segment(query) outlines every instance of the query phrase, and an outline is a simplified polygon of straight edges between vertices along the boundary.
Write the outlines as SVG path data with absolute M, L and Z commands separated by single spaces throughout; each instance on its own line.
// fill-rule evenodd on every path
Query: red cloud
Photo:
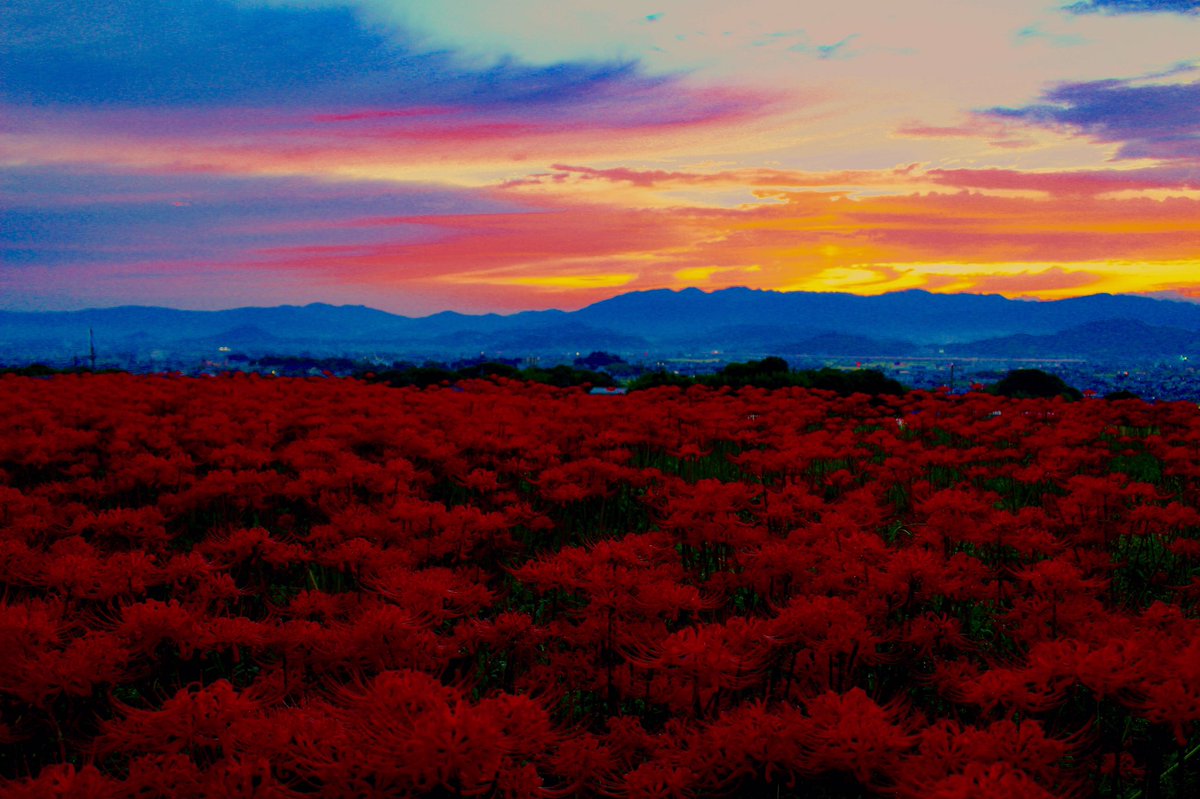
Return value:
M 1042 191 L 1053 195 L 1072 196 L 1088 196 L 1126 190 L 1168 189 L 1187 190 L 1200 189 L 1200 168 L 1193 166 L 1182 166 L 1126 170 L 1065 171 L 1053 172 L 1025 172 L 1003 169 L 985 169 L 931 170 L 924 176 L 929 180 L 940 184 L 964 188 L 1025 190 Z

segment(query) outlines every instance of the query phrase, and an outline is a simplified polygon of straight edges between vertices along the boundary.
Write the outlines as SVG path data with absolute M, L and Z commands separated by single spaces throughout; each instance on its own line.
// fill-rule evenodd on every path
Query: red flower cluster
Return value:
M 839 398 L 823 392 L 662 388 L 615 398 L 497 380 L 401 391 L 350 380 L 190 379 L 97 375 L 0 380 L 0 795 L 6 797 L 798 796 L 1003 797 L 1186 795 L 1200 780 L 1200 412 L 1193 405 L 1012 400 L 982 394 Z

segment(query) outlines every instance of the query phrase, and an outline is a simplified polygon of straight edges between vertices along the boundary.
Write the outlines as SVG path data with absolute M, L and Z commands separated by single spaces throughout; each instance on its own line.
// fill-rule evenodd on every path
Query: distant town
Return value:
M 1051 302 L 1016 301 L 995 295 L 938 295 L 916 290 L 869 297 L 832 293 L 780 292 L 733 288 L 707 292 L 694 289 L 629 292 L 574 311 L 531 311 L 508 315 L 442 313 L 412 319 L 361 306 L 305 305 L 206 311 L 129 307 L 63 312 L 0 312 L 0 368 L 30 370 L 113 369 L 137 373 L 204 375 L 239 372 L 284 376 L 342 376 L 390 373 L 392 382 L 425 382 L 439 376 L 522 372 L 526 378 L 556 383 L 587 382 L 616 386 L 717 374 L 728 365 L 777 356 L 793 370 L 870 370 L 909 388 L 963 392 L 974 384 L 991 385 L 1015 369 L 1035 369 L 1054 375 L 1089 397 L 1128 393 L 1152 401 L 1200 401 L 1200 304 L 1126 295 L 1098 295 Z
M 585 381 L 599 385 L 627 386 L 654 374 L 693 378 L 715 375 L 727 366 L 779 355 L 770 353 L 712 351 L 707 353 L 666 355 L 652 358 L 603 351 L 554 353 L 546 352 L 522 357 L 484 352 L 475 357 L 446 359 L 411 357 L 270 354 L 254 356 L 217 346 L 213 352 L 140 358 L 129 354 L 118 356 L 75 357 L 34 363 L 0 362 L 0 372 L 17 370 L 33 374 L 63 371 L 117 370 L 138 374 L 171 373 L 189 376 L 215 376 L 233 372 L 284 377 L 346 377 L 383 374 L 410 374 L 415 382 L 431 382 L 433 377 L 520 373 L 541 375 L 545 382 L 574 384 Z M 1154 362 L 1108 363 L 1084 359 L 1009 358 L 1005 359 L 912 357 L 904 358 L 807 355 L 795 352 L 783 358 L 792 370 L 873 370 L 909 389 L 961 392 L 996 383 L 1014 370 L 1033 369 L 1052 374 L 1090 398 L 1129 393 L 1148 401 L 1200 401 L 1200 361 L 1186 356 Z

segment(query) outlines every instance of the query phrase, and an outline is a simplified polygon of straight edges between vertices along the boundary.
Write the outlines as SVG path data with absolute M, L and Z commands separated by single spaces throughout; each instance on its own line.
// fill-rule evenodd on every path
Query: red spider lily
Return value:
M 117 799 L 128 795 L 120 783 L 104 775 L 94 765 L 86 765 L 79 769 L 70 763 L 45 767 L 35 778 L 9 782 L 0 780 L 0 793 L 10 799 Z
M 512 548 L 512 538 L 510 534 L 511 516 L 503 512 L 485 512 L 475 507 L 457 506 L 441 513 L 436 533 L 427 540 L 425 552 L 426 559 L 435 560 L 449 556 L 457 563 L 472 563 L 481 558 L 486 558 L 497 550 L 504 551 Z
M 1038 721 L 1029 718 L 1019 724 L 1006 720 L 996 722 L 975 734 L 976 760 L 993 759 L 1015 766 L 1044 784 L 1065 787 L 1062 783 L 1067 777 L 1062 765 L 1065 759 L 1078 748 L 1079 738 L 1065 740 L 1048 737 Z
M 990 570 L 979 560 L 964 553 L 956 553 L 948 558 L 940 557 L 936 553 L 914 546 L 903 548 L 894 553 L 886 565 L 887 573 L 890 577 L 893 585 L 904 586 L 911 601 L 919 599 L 923 601 L 933 597 L 941 597 L 960 602 L 967 602 L 995 598 L 998 585 Z
M 619 541 L 603 541 L 590 548 L 567 547 L 554 555 L 529 561 L 511 572 L 514 577 L 543 591 L 558 591 L 583 595 L 589 599 L 589 607 L 606 613 L 611 608 L 621 619 L 664 614 L 676 619 L 681 612 L 699 610 L 705 605 L 697 589 L 680 584 L 684 573 L 667 537 L 660 533 L 626 537 Z
M 1189 563 L 1200 560 L 1200 539 L 1192 538 L 1177 538 L 1168 545 L 1168 550 L 1174 555 Z
M 164 581 L 169 584 L 181 587 L 185 584 L 199 582 L 212 577 L 216 572 L 215 567 L 198 553 L 188 552 L 175 555 L 167 559 L 162 566 Z
M 1143 535 L 1154 534 L 1174 534 L 1186 528 L 1200 527 L 1200 511 L 1173 501 L 1164 506 L 1149 504 L 1139 505 L 1131 510 L 1126 517 L 1133 527 L 1132 532 Z
M 788 535 L 787 544 L 794 548 L 807 550 L 808 565 L 801 573 L 791 573 L 790 590 L 796 593 L 815 594 L 836 594 L 845 597 L 857 597 L 864 602 L 869 601 L 863 590 L 870 588 L 872 576 L 879 574 L 879 568 L 894 555 L 877 535 L 867 532 L 849 515 L 834 511 L 826 514 L 820 522 L 794 531 Z
M 121 611 L 121 619 L 114 629 L 115 634 L 120 638 L 136 653 L 143 656 L 151 654 L 164 641 L 171 641 L 177 644 L 184 660 L 191 659 L 194 649 L 194 643 L 202 622 L 202 616 L 193 608 L 184 608 L 175 599 L 165 603 L 154 599 L 148 599 L 142 602 L 124 607 Z
M 475 707 L 466 702 L 459 692 L 415 671 L 386 671 L 369 681 L 338 689 L 327 712 L 337 725 L 333 734 L 316 738 L 305 735 L 298 741 L 290 768 L 353 795 L 397 795 L 427 792 L 443 789 L 473 796 L 487 793 L 496 783 L 501 772 L 519 771 L 522 752 L 543 751 L 551 741 L 544 710 L 521 700 L 503 705 L 483 703 Z
M 984 671 L 983 667 L 971 659 L 964 657 L 933 660 L 928 665 L 930 673 L 917 677 L 918 681 L 934 688 L 939 695 L 956 702 L 960 699 L 963 686 L 976 680 Z
M 918 731 L 914 736 L 915 754 L 904 759 L 895 775 L 900 795 L 919 796 L 920 792 L 946 775 L 957 773 L 974 761 L 977 755 L 976 741 L 959 722 L 943 718 Z
M 991 526 L 998 499 L 996 495 L 971 489 L 947 489 L 938 492 L 917 504 L 917 512 L 925 518 L 920 535 L 923 540 L 927 538 L 939 544 L 948 555 L 956 543 L 969 543 L 977 546 L 991 544 L 996 537 Z
M 263 472 L 252 470 L 213 470 L 186 489 L 173 494 L 162 495 L 157 504 L 167 518 L 176 518 L 188 514 L 210 514 L 229 523 L 236 521 L 236 515 L 249 510 L 261 512 L 268 512 L 270 499 L 284 494 L 284 489 L 287 484 L 282 475 L 272 472 Z
M 1016 401 L 983 395 L 840 399 L 823 392 L 660 390 L 599 402 L 579 392 L 478 380 L 451 390 L 392 390 L 351 381 L 167 380 L 112 376 L 0 383 L 0 637 L 0 701 L 10 725 L 0 731 L 1 792 L 39 788 L 74 774 L 54 764 L 99 753 L 100 787 L 126 796 L 391 796 L 440 792 L 508 796 L 594 794 L 745 795 L 810 778 L 831 795 L 1095 795 L 1142 768 L 1148 792 L 1177 761 L 1170 743 L 1196 738 L 1196 537 L 1200 488 L 1200 413 L 1190 406 Z M 1090 730 L 1098 745 L 1082 747 L 1072 729 Z
M 576 730 L 565 736 L 551 755 L 552 761 L 551 770 L 561 778 L 561 795 L 570 795 L 574 792 L 595 784 L 619 770 L 613 754 L 598 738 L 583 730 Z
M 455 629 L 455 637 L 472 654 L 480 646 L 503 650 L 513 647 L 532 653 L 545 638 L 545 631 L 536 627 L 530 615 L 506 611 L 492 619 L 486 620 L 470 619 L 467 623 L 458 625 Z
M 190 799 L 199 795 L 204 778 L 202 771 L 191 758 L 182 754 L 159 754 L 140 755 L 131 759 L 124 787 L 127 795 L 168 796 Z
M 1200 641 L 1193 638 L 1188 644 L 1163 664 L 1160 674 L 1143 680 L 1138 689 L 1145 698 L 1133 704 L 1146 719 L 1169 728 L 1179 746 L 1186 746 L 1188 739 L 1188 734 L 1200 718 Z
M 1067 543 L 1053 534 L 1053 526 L 1048 519 L 1045 510 L 1039 507 L 1021 507 L 1013 517 L 1003 518 L 995 525 L 999 536 L 996 542 L 997 547 L 1005 547 L 1011 549 L 1022 559 L 1035 560 L 1044 555 L 1056 555 L 1065 550 Z
M 942 614 L 926 613 L 920 616 L 907 620 L 902 630 L 900 640 L 913 648 L 915 655 L 919 658 L 927 658 L 968 651 L 975 648 L 974 643 L 963 634 L 963 624 L 959 619 Z
M 643 763 L 625 774 L 621 782 L 605 791 L 610 795 L 630 799 L 685 799 L 695 795 L 696 776 L 687 766 L 670 766 L 651 761 Z
M 1060 740 L 1047 737 L 1036 721 L 1026 720 L 1019 725 L 1007 720 L 998 721 L 983 729 L 966 727 L 956 722 L 945 720 L 929 726 L 916 735 L 916 752 L 902 763 L 898 773 L 897 794 L 906 797 L 922 797 L 934 785 L 948 791 L 969 791 L 973 785 L 982 793 L 947 793 L 948 796 L 991 796 L 990 789 L 999 790 L 999 795 L 1008 796 L 1002 791 L 1023 787 L 1037 795 L 1072 795 L 1075 791 L 1075 778 L 1063 765 L 1067 756 L 1078 750 L 1078 740 Z
M 928 799 L 972 799 L 983 796 L 996 799 L 1055 799 L 1064 795 L 1046 790 L 1019 768 L 1002 763 L 981 764 L 972 763 L 967 765 L 962 773 L 949 776 L 935 784 L 922 786 L 920 790 L 906 795 Z
M 353 503 L 328 516 L 328 524 L 314 524 L 303 540 L 309 548 L 324 552 L 355 539 L 363 541 L 374 547 L 380 547 L 386 544 L 403 544 L 413 537 L 411 532 L 379 508 L 374 508 L 363 504 Z
M 430 630 L 428 621 L 408 610 L 388 605 L 368 605 L 345 622 L 321 628 L 319 634 L 300 644 L 316 666 L 326 669 L 342 666 L 373 671 L 402 668 L 417 668 L 439 674 L 448 663 L 450 654 L 442 640 Z M 313 630 L 308 626 L 295 628 Z
M 648 641 L 662 638 L 666 633 L 664 623 L 709 607 L 696 588 L 677 583 L 683 575 L 676 553 L 666 545 L 669 539 L 659 533 L 628 537 L 618 542 L 601 542 L 589 549 L 567 548 L 552 557 L 529 562 L 513 573 L 514 577 L 543 591 L 561 591 L 586 599 L 587 604 L 571 615 L 579 618 L 571 624 L 559 623 L 550 626 L 553 632 L 577 647 L 586 647 L 594 652 L 598 669 L 590 668 L 577 674 L 580 682 L 603 692 L 609 705 L 614 706 L 623 683 L 617 671 L 624 649 L 645 647 Z
M 298 593 L 284 606 L 275 608 L 276 615 L 291 618 L 299 618 L 317 621 L 331 621 L 336 618 L 342 617 L 351 612 L 358 602 L 358 597 L 352 594 L 332 594 L 316 590 L 306 590 Z
M 270 762 L 264 758 L 227 758 L 217 761 L 204 771 L 199 787 L 198 797 L 202 799 L 299 799 L 305 794 L 294 790 L 276 778 Z
M 261 564 L 277 567 L 309 562 L 310 554 L 301 546 L 278 541 L 263 527 L 247 529 L 234 529 L 223 535 L 212 535 L 194 549 L 206 557 L 217 567 L 225 571 L 242 563 Z
M 696 548 L 714 544 L 738 546 L 749 544 L 759 537 L 750 525 L 739 518 L 739 514 L 748 511 L 759 492 L 755 487 L 740 483 L 723 483 L 717 479 L 700 480 L 693 486 L 678 486 L 678 494 L 668 498 L 661 526 L 675 533 L 685 545 Z
M 1014 635 L 1023 641 L 1030 643 L 1075 634 L 1082 625 L 1102 611 L 1102 605 L 1093 597 L 1108 586 L 1107 580 L 1096 578 L 1086 578 L 1078 567 L 1062 558 L 1042 560 L 1032 566 L 1017 570 L 1014 575 L 1017 584 L 1028 586 L 1029 591 L 1024 598 L 1014 600 L 1012 609 L 1006 616 Z
M 244 652 L 262 649 L 271 636 L 269 625 L 242 617 L 224 618 L 218 617 L 207 620 L 197 632 L 195 641 L 198 649 L 208 652 L 231 650 L 233 663 L 240 663 Z
M 1057 681 L 1046 682 L 1043 674 L 1023 669 L 994 668 L 980 674 L 972 680 L 952 687 L 952 694 L 958 701 L 980 707 L 986 715 L 1000 709 L 1005 716 L 1014 712 L 1040 714 L 1059 706 L 1064 699 L 1065 691 Z
M 774 645 L 784 647 L 786 651 L 798 648 L 802 659 L 792 662 L 802 666 L 804 681 L 816 691 L 836 690 L 853 682 L 853 675 L 860 662 L 877 662 L 876 649 L 879 640 L 872 630 L 870 620 L 842 598 L 817 596 L 813 598 L 803 597 L 795 599 L 765 626 L 765 632 Z
M 629 660 L 637 666 L 659 672 L 671 679 L 672 691 L 662 699 L 677 712 L 689 709 L 700 718 L 717 706 L 722 691 L 742 689 L 758 682 L 762 678 L 766 655 L 766 638 L 763 625 L 750 623 L 734 618 L 724 625 L 706 625 L 686 628 L 667 637 L 654 647 L 629 656 Z
M 1147 660 L 1147 652 L 1144 642 L 1117 637 L 1104 641 L 1102 646 L 1084 654 L 1075 661 L 1075 673 L 1079 681 L 1088 688 L 1100 699 L 1111 697 L 1127 699 L 1148 675 L 1151 665 Z
M 1100 773 L 1106 777 L 1119 776 L 1131 780 L 1136 780 L 1145 776 L 1145 770 L 1130 753 L 1126 752 L 1107 753 L 1101 758 Z
M 120 496 L 142 496 L 150 500 L 160 491 L 177 491 L 195 481 L 195 463 L 190 456 L 180 452 L 169 452 L 162 454 L 132 450 L 113 465 L 120 467 L 110 470 L 104 481 L 104 493 Z
M 439 623 L 452 619 L 475 615 L 492 604 L 493 593 L 469 572 L 461 573 L 445 568 L 432 568 L 417 570 L 402 568 L 388 568 L 363 577 L 363 586 L 388 601 L 433 622 Z
M 539 486 L 542 497 L 551 502 L 559 504 L 609 496 L 621 481 L 634 476 L 633 470 L 593 457 L 589 457 L 546 469 L 540 474 L 536 481 Z
M 203 607 L 224 607 L 235 603 L 241 598 L 249 593 L 250 589 L 241 589 L 231 574 L 219 572 L 197 582 L 194 589 L 187 597 L 188 601 Z
M 0 526 L 3 530 L 5 539 L 36 544 L 45 539 L 55 537 L 59 534 L 56 529 L 62 522 L 60 510 L 48 499 L 44 497 L 29 495 L 14 487 L 0 485 Z
M 96 743 L 97 751 L 102 754 L 117 752 L 150 752 L 170 754 L 189 752 L 194 759 L 215 757 L 233 751 L 233 727 L 239 719 L 262 712 L 262 703 L 250 694 L 239 693 L 228 681 L 220 680 L 205 688 L 194 685 L 179 691 L 157 710 L 143 710 L 115 703 L 120 717 L 104 723 Z
M 1113 520 L 1124 504 L 1124 481 L 1115 475 L 1096 477 L 1084 474 L 1070 477 L 1066 482 L 1067 495 L 1062 497 L 1048 497 L 1046 501 L 1047 510 L 1051 519 L 1059 523 L 1063 532 L 1075 540 L 1094 544 L 1107 545 L 1115 532 Z
M 805 484 L 790 482 L 783 485 L 778 489 L 766 488 L 764 506 L 759 516 L 772 530 L 783 532 L 793 528 L 806 521 L 815 521 L 827 507 L 824 498 L 815 493 Z
M 115 508 L 94 512 L 88 511 L 76 517 L 71 526 L 72 533 L 97 539 L 103 542 L 122 541 L 131 547 L 161 552 L 171 539 L 165 528 L 165 521 L 160 511 L 152 506 L 137 508 Z
M 116 683 L 124 674 L 130 656 L 115 640 L 92 634 L 73 641 L 61 650 L 44 653 L 33 659 L 20 661 L 5 680 L 4 690 L 34 707 L 45 708 L 54 698 L 63 695 L 88 698 L 100 685 Z
M 812 773 L 840 771 L 852 774 L 861 785 L 868 786 L 889 778 L 897 768 L 902 756 L 913 744 L 914 740 L 901 723 L 902 713 L 898 705 L 879 706 L 858 687 L 844 694 L 824 693 L 807 702 L 808 723 L 802 733 L 801 771 Z
M 78 619 L 69 620 L 66 603 L 41 601 L 16 605 L 0 604 L 0 635 L 6 643 L 0 650 L 0 691 L 36 707 L 44 707 L 58 695 L 90 696 L 98 685 L 115 682 L 122 677 L 131 654 L 116 637 L 97 631 L 88 630 Z
M 343 538 L 335 534 L 330 537 L 328 548 L 324 548 L 318 543 L 314 541 L 313 561 L 317 564 L 341 571 L 349 572 L 352 576 L 357 577 L 366 571 L 370 571 L 383 557 L 383 552 L 379 546 L 363 538 Z M 409 557 L 401 556 L 403 560 L 410 561 Z

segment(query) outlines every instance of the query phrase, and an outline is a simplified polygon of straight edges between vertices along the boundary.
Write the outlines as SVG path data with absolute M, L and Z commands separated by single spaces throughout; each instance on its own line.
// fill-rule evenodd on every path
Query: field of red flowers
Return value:
M 1200 409 L 1186 404 L 1012 400 L 985 395 L 840 398 L 824 392 L 661 388 L 617 397 L 501 381 L 399 391 L 352 380 L 215 379 L 87 375 L 0 379 L 0 792 L 3 797 L 692 797 L 1141 797 L 1200 796 Z

